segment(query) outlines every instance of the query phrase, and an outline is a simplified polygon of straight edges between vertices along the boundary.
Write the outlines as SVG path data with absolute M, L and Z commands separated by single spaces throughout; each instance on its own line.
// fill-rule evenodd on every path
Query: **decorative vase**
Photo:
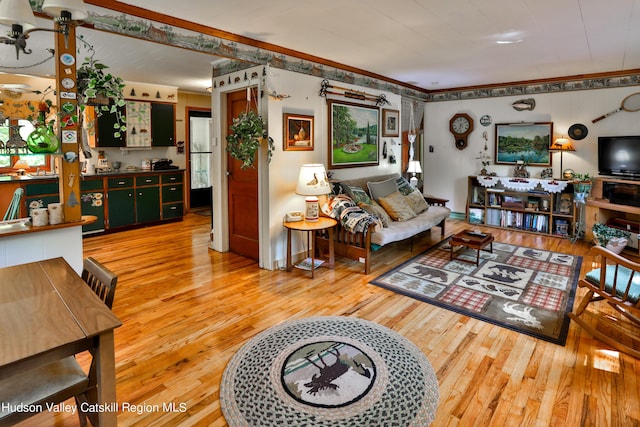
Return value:
M 55 153 L 58 149 L 60 145 L 57 137 L 51 126 L 42 124 L 37 126 L 33 132 L 27 137 L 27 149 L 33 153 Z
M 628 242 L 629 241 L 625 238 L 613 238 L 612 237 L 605 247 L 609 250 L 617 254 L 620 254 L 625 248 Z
M 594 233 L 594 241 L 597 245 L 602 246 L 611 251 L 619 255 L 625 248 L 628 242 L 628 239 L 623 237 L 612 237 L 604 246 L 601 242 L 605 240 Z

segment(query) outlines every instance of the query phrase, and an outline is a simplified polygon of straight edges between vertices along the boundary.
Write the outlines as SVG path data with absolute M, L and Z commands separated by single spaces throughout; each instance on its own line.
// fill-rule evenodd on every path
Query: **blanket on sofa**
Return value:
M 329 206 L 330 216 L 339 221 L 346 230 L 352 233 L 362 232 L 368 229 L 371 224 L 375 225 L 374 231 L 377 231 L 382 228 L 382 222 L 376 217 L 368 213 L 356 204 L 352 199 L 345 195 L 336 195 L 329 200 Z

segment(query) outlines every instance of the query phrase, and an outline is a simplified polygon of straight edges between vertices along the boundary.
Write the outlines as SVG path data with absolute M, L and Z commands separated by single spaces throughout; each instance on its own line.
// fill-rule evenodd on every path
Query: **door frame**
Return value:
M 185 106 L 185 142 L 184 146 L 186 163 L 185 179 L 186 183 L 185 188 L 185 209 L 187 213 L 191 211 L 190 207 L 191 205 L 190 201 L 191 187 L 191 173 L 190 150 L 190 112 L 194 111 L 197 112 L 210 113 L 213 124 L 213 113 L 211 108 Z M 213 129 L 210 129 L 210 138 L 213 139 Z M 212 157 L 214 154 L 212 146 Z
M 264 89 L 259 78 L 240 84 L 225 85 L 223 91 L 220 87 L 212 92 L 212 118 L 213 154 L 212 180 L 213 190 L 212 201 L 213 227 L 211 234 L 210 248 L 220 252 L 229 252 L 229 240 L 228 191 L 226 139 L 227 134 L 226 125 L 226 100 L 228 93 L 257 87 L 258 95 Z M 267 149 L 265 147 L 258 151 L 258 158 L 256 162 L 258 169 L 258 223 L 259 245 L 259 268 L 275 269 L 268 261 L 271 254 L 271 239 L 269 225 L 269 214 L 270 210 L 269 197 L 269 169 L 267 161 Z M 258 110 L 263 117 L 267 117 L 266 104 L 258 96 Z

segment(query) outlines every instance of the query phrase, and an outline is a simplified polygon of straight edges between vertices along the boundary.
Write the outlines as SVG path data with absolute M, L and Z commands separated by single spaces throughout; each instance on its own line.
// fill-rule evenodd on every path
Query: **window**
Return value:
M 42 170 L 50 170 L 51 161 L 49 155 L 45 154 L 21 154 L 7 153 L 4 149 L 0 151 L 0 173 L 11 173 L 15 172 L 11 167 L 20 159 L 24 160 L 29 166 L 28 171 L 34 172 L 39 169 Z M 21 119 L 11 119 L 11 123 L 19 126 L 20 137 L 25 141 L 31 133 L 35 129 L 33 125 L 30 121 Z M 10 122 L 7 118 L 0 126 L 0 140 L 3 147 L 11 136 Z

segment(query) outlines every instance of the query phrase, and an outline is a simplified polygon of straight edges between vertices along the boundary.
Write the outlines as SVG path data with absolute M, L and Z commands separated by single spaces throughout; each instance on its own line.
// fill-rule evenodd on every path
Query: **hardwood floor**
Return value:
M 303 271 L 288 272 L 260 270 L 255 262 L 229 253 L 219 253 L 208 249 L 210 218 L 190 213 L 183 222 L 84 239 L 84 255 L 94 257 L 120 275 L 113 310 L 124 323 L 115 333 L 118 402 L 145 406 L 118 413 L 118 426 L 226 426 L 219 403 L 219 387 L 223 370 L 234 353 L 252 336 L 285 320 L 320 315 L 341 315 L 369 319 L 401 333 L 424 351 L 437 373 L 441 396 L 435 426 L 640 426 L 640 361 L 612 351 L 572 323 L 567 344 L 564 348 L 470 318 L 367 284 L 369 280 L 425 249 L 439 239 L 440 229 L 433 229 L 430 237 L 416 242 L 412 253 L 408 243 L 385 248 L 374 256 L 371 275 L 362 275 L 362 264 L 338 258 L 335 270 L 320 269 L 312 281 Z M 497 241 L 585 256 L 582 271 L 589 270 L 592 260 L 586 256 L 589 245 L 556 238 L 486 228 L 495 235 Z M 24 422 L 20 425 L 79 426 L 77 415 L 43 413 Z M 173 402 L 186 405 L 186 412 L 146 411 L 154 405 Z M 463 221 L 448 220 L 447 234 L 468 227 Z

